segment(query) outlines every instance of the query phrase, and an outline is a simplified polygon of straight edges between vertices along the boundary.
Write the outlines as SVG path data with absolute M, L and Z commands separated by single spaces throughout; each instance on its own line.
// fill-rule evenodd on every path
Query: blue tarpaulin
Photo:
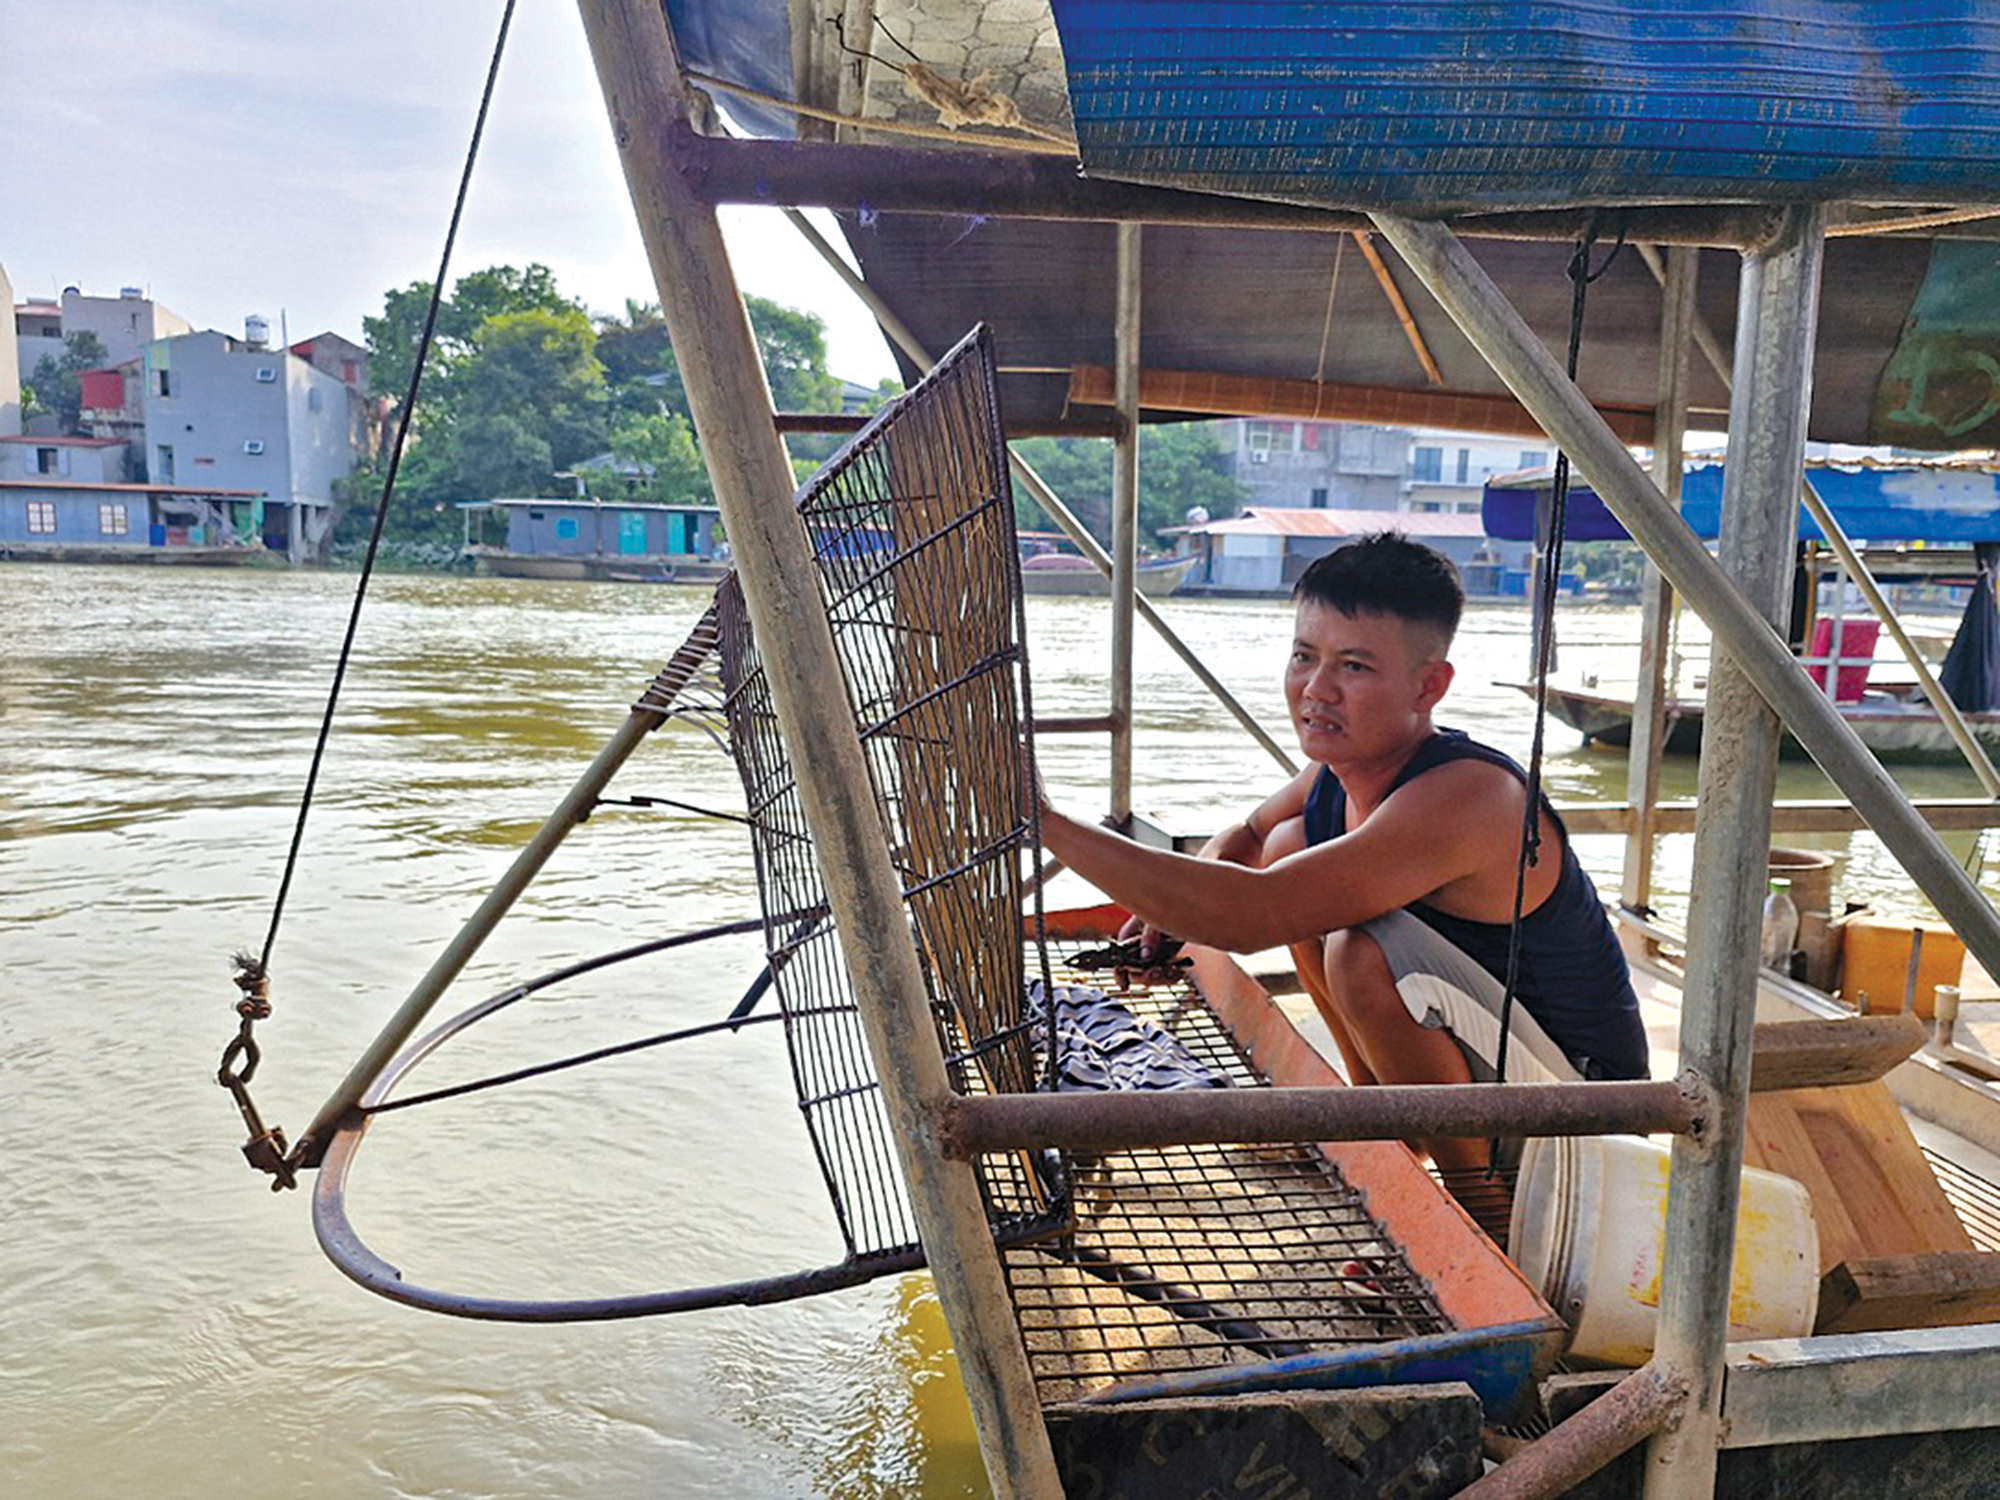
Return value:
M 1501 4 L 1490 0 L 1053 0 L 1084 164 L 1093 173 L 1246 195 L 1357 207 L 1446 210 L 1618 204 L 1854 199 L 1885 202 L 1988 202 L 2000 177 L 2000 13 L 1976 0 L 1853 0 L 1538 0 Z
M 1985 468 L 1939 464 L 1934 466 L 1870 467 L 1808 466 L 1807 475 L 1848 536 L 1873 542 L 1921 541 L 1964 544 L 2000 539 L 2000 473 Z M 1526 474 L 1491 480 L 1484 489 L 1483 520 L 1488 535 L 1505 540 L 1533 540 L 1535 495 L 1549 487 L 1547 474 Z M 1724 466 L 1711 464 L 1688 469 L 1683 479 L 1681 513 L 1698 535 L 1711 540 L 1719 534 Z M 1570 542 L 1629 539 L 1625 530 L 1594 492 L 1573 476 L 1568 499 L 1565 534 Z M 1798 533 L 1802 540 L 1821 540 L 1821 532 L 1801 507 Z

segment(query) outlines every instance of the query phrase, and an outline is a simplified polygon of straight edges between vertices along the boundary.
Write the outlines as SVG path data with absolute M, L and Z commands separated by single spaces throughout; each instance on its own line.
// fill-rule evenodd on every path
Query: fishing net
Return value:
M 1045 1026 L 1025 1001 L 1029 962 L 1049 981 L 1042 943 L 1021 941 L 1027 891 L 1021 856 L 1036 844 L 1019 750 L 1029 706 L 1014 520 L 989 333 L 972 332 L 909 394 L 841 451 L 805 488 L 799 502 L 884 833 L 902 888 L 930 1007 L 954 1087 L 962 1093 L 1030 1091 L 1046 1062 Z M 731 741 L 747 799 L 769 949 L 798 1098 L 851 1258 L 913 1250 L 919 1240 L 791 761 L 811 747 L 784 743 L 740 588 L 733 576 L 718 593 L 719 638 Z M 1060 1228 L 1068 1218 L 1058 1162 L 1036 1153 L 984 1157 L 979 1172 L 995 1234 L 1011 1241 Z

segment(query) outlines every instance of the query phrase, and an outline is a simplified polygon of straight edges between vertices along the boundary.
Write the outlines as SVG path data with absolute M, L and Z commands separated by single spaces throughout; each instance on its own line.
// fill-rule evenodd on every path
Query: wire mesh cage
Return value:
M 965 1093 L 1028 1091 L 1047 1052 L 1024 998 L 1028 963 L 1047 964 L 1041 944 L 1021 944 L 1026 884 L 1020 855 L 1037 843 L 1019 749 L 1029 710 L 1015 532 L 990 335 L 980 327 L 810 481 L 799 502 L 885 837 L 903 890 L 920 965 L 954 1087 Z M 749 808 L 769 948 L 800 1103 L 850 1256 L 867 1257 L 914 1248 L 919 1240 L 794 774 L 792 756 L 811 749 L 784 743 L 740 587 L 733 577 L 718 594 L 718 624 L 731 737 Z M 1035 1153 L 984 1158 L 980 1176 L 996 1234 L 1012 1241 L 1060 1228 L 1068 1221 L 1060 1163 Z

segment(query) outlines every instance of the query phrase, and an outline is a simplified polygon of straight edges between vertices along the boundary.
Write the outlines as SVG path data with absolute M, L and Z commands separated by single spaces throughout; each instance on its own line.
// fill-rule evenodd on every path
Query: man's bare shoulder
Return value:
M 1391 823 L 1418 818 L 1435 825 L 1439 819 L 1458 829 L 1519 829 L 1525 803 L 1525 787 L 1520 778 L 1506 767 L 1487 761 L 1468 758 L 1455 760 L 1419 773 L 1386 797 L 1374 817 L 1387 817 Z

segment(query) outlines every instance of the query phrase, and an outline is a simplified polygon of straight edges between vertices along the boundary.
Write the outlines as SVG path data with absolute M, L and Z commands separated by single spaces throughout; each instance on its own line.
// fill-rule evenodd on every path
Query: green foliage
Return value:
M 64 433 L 75 433 L 80 418 L 81 374 L 87 371 L 104 368 L 109 354 L 96 335 L 80 329 L 65 336 L 63 356 L 44 355 L 38 362 L 35 369 L 23 383 L 23 396 L 32 400 L 32 409 L 24 405 L 24 415 L 54 412 Z
M 709 497 L 706 472 L 689 421 L 677 412 L 661 412 L 625 417 L 612 432 L 611 451 L 616 463 L 637 473 L 593 474 L 587 477 L 588 492 L 597 498 L 641 498 L 660 503 L 681 504 L 707 503 Z
M 461 277 L 450 295 L 441 302 L 425 382 L 425 399 L 441 398 L 472 352 L 487 319 L 506 313 L 581 311 L 580 305 L 560 295 L 550 268 L 533 263 L 524 270 L 508 266 L 493 267 Z M 364 335 L 370 352 L 371 393 L 399 402 L 405 397 L 428 306 L 432 284 L 419 281 L 386 293 L 382 316 L 363 318 Z
M 640 497 L 667 503 L 704 503 L 709 493 L 686 394 L 659 306 L 628 299 L 621 316 L 592 317 L 561 292 L 547 266 L 493 267 L 461 277 L 442 304 L 412 435 L 402 461 L 388 533 L 430 545 L 458 538 L 458 502 L 500 497 L 571 494 L 580 474 L 588 492 L 603 499 Z M 747 304 L 779 410 L 839 410 L 842 384 L 826 370 L 825 325 L 818 316 L 752 297 Z M 382 315 L 364 319 L 375 391 L 399 401 L 406 392 L 428 302 L 429 284 L 418 282 L 386 293 Z M 381 477 L 372 469 L 357 473 L 342 541 L 365 537 Z M 838 438 L 806 438 L 792 444 L 806 473 L 837 444 Z M 609 451 L 611 465 L 577 466 Z
M 1217 519 L 1233 516 L 1245 501 L 1245 492 L 1230 472 L 1229 451 L 1215 424 L 1154 424 L 1144 428 L 1140 449 L 1139 529 L 1143 541 L 1160 542 L 1163 529 L 1183 524 L 1189 508 L 1201 506 Z M 1037 438 L 1018 441 L 1011 446 L 1034 468 L 1101 543 L 1109 544 L 1113 446 L 1108 440 L 1081 438 Z M 1024 491 L 1016 490 L 1017 523 L 1027 529 L 1052 529 L 1053 523 Z

